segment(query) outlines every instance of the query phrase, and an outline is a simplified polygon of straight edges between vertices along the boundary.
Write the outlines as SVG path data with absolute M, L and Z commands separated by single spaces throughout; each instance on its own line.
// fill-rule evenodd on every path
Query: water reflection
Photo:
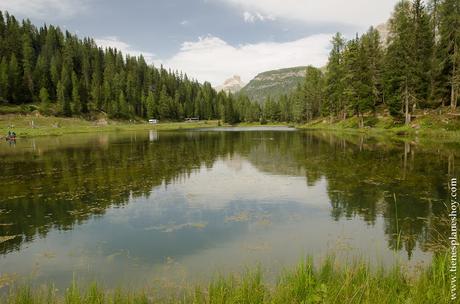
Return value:
M 72 273 L 111 282 L 123 272 L 123 279 L 142 284 L 147 276 L 151 280 L 179 274 L 195 278 L 201 274 L 210 274 L 199 269 L 213 265 L 208 269 L 233 270 L 242 265 L 263 262 L 273 265 L 295 262 L 304 253 L 323 253 L 331 249 L 355 251 L 375 259 L 392 260 L 395 249 L 411 260 L 425 260 L 448 227 L 442 219 L 446 211 L 443 201 L 448 197 L 446 180 L 459 169 L 454 161 L 460 151 L 458 147 L 432 147 L 415 143 L 386 142 L 364 137 L 337 137 L 331 134 L 279 131 L 223 132 L 209 130 L 205 131 L 97 135 L 37 139 L 18 142 L 16 147 L 1 145 L 0 190 L 0 266 L 3 271 L 34 275 L 39 280 L 66 282 Z

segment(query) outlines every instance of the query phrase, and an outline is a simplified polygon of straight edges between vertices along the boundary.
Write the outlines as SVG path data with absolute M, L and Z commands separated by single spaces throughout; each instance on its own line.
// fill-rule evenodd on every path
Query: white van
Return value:
M 148 123 L 149 122 L 151 124 L 157 124 L 158 122 L 158 120 L 156 119 L 149 119 Z

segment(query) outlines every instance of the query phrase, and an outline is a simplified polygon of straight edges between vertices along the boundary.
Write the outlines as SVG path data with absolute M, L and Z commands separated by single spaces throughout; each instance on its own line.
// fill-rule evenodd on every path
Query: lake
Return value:
M 100 281 L 105 287 L 129 286 L 137 288 L 154 285 L 163 288 L 205 281 L 214 276 L 260 266 L 270 277 L 309 255 L 319 260 L 332 253 L 342 260 L 363 257 L 374 265 L 391 265 L 398 260 L 411 267 L 427 264 L 449 230 L 445 203 L 449 195 L 448 182 L 460 168 L 458 144 L 433 145 L 414 142 L 384 140 L 362 135 L 336 135 L 332 133 L 297 131 L 286 128 L 231 128 L 167 132 L 114 133 L 21 139 L 14 145 L 0 142 L 0 269 L 2 290 L 7 290 L 7 282 L 54 283 L 59 289 L 68 286 L 73 279 L 84 282 Z

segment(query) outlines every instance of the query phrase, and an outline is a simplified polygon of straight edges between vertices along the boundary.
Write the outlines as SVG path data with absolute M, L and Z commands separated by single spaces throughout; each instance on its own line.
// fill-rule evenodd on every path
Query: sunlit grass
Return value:
M 390 269 L 370 267 L 368 263 L 360 261 L 340 266 L 333 257 L 327 258 L 319 267 L 315 267 L 312 259 L 308 258 L 300 263 L 293 269 L 287 270 L 279 276 L 276 284 L 265 283 L 262 276 L 262 272 L 259 268 L 245 272 L 240 276 L 233 275 L 226 277 L 219 277 L 211 281 L 206 287 L 197 286 L 188 290 L 180 291 L 174 295 L 160 295 L 143 291 L 134 293 L 124 290 L 106 291 L 97 284 L 93 284 L 85 289 L 79 288 L 75 282 L 62 294 L 58 294 L 53 287 L 35 290 L 27 286 L 15 288 L 4 298 L 2 303 L 11 304 L 16 303 L 25 304 L 60 303 L 74 304 L 87 303 L 191 303 L 198 304 L 213 303 L 218 304 L 231 303 L 250 304 L 265 303 L 282 304 L 291 303 L 295 304 L 312 303 L 431 303 L 451 303 L 448 271 L 449 255 L 445 253 L 436 255 L 429 267 L 421 271 L 414 278 L 409 276 L 398 264 Z
M 49 117 L 45 116 L 22 115 L 0 115 L 0 137 L 6 135 L 10 129 L 15 131 L 18 137 L 54 136 L 67 134 L 86 133 L 121 131 L 161 130 L 174 130 L 209 127 L 218 127 L 218 121 L 181 122 L 160 122 L 159 124 L 153 125 L 143 121 L 120 121 L 108 120 L 101 123 L 97 121 L 90 121 L 79 118 Z

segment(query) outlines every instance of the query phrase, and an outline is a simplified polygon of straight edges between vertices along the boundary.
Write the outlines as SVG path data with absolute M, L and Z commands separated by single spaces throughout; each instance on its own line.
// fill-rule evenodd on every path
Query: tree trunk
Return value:
M 406 80 L 405 93 L 405 124 L 408 125 L 409 125 L 411 121 L 411 117 L 409 111 L 409 96 L 408 91 L 407 82 Z
M 403 180 L 407 179 L 406 178 L 407 168 L 407 163 L 408 155 L 410 152 L 411 148 L 409 142 L 405 142 L 404 145 L 404 152 L 403 169 Z

